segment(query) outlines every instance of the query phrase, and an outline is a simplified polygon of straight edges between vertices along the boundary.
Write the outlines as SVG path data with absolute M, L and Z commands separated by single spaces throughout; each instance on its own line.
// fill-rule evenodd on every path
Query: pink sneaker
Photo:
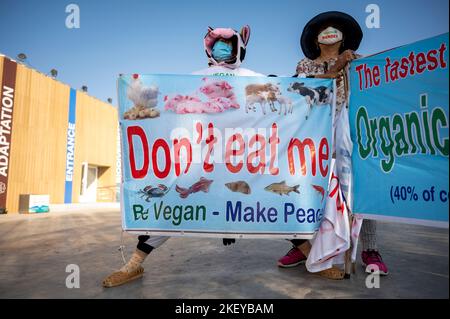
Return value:
M 366 273 L 367 273 L 377 272 L 373 270 L 376 266 L 378 268 L 381 275 L 388 275 L 388 269 L 386 265 L 383 261 L 381 256 L 378 251 L 374 250 L 366 250 L 368 251 L 363 251 L 361 255 L 363 263 L 363 265 L 366 269 Z M 367 266 L 371 265 L 371 267 Z
M 307 258 L 297 247 L 293 247 L 287 254 L 278 260 L 278 266 L 284 268 L 294 267 L 300 265 L 300 264 L 305 262 Z

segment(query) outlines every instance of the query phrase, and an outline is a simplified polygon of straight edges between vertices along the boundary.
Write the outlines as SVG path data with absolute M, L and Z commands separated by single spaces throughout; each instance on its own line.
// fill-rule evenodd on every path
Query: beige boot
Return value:
M 335 266 L 332 266 L 331 268 L 315 273 L 316 274 L 322 277 L 329 279 L 336 280 L 340 280 L 344 279 L 345 274 L 344 270 L 341 269 Z
M 305 241 L 305 242 L 298 246 L 296 247 L 305 255 L 303 256 L 308 257 L 311 249 L 311 245 L 309 241 Z
M 335 280 L 339 280 L 344 279 L 345 272 L 339 268 L 334 266 L 333 267 L 316 273 L 314 273 L 318 275 L 325 278 Z M 311 245 L 309 241 L 307 241 L 297 247 L 307 258 L 309 254 L 311 249 Z
M 137 279 L 143 276 L 144 268 L 141 266 L 143 262 L 148 255 L 138 249 L 136 249 L 132 256 L 126 265 L 123 266 L 120 270 L 113 273 L 106 277 L 103 281 L 103 287 L 107 287 L 106 288 L 118 286 Z

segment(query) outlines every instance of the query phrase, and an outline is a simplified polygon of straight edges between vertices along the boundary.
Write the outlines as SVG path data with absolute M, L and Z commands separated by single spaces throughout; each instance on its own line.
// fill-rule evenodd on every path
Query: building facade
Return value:
M 118 131 L 118 118 L 117 109 L 110 104 L 101 101 L 28 67 L 0 54 L 0 209 L 12 213 L 18 212 L 20 195 L 32 194 L 39 195 L 49 195 L 51 204 L 116 201 L 117 191 Z

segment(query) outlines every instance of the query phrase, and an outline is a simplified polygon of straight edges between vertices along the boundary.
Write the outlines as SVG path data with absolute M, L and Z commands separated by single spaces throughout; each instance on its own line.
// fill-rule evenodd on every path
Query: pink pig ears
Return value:
M 249 25 L 244 25 L 246 26 L 243 26 L 240 33 L 244 42 L 245 45 L 247 45 L 250 37 L 250 29 Z

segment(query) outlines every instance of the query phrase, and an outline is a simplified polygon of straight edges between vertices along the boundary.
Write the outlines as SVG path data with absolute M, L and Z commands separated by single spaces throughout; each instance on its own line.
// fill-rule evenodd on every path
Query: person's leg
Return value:
M 144 269 L 142 265 L 146 258 L 151 252 L 154 249 L 162 245 L 166 241 L 171 237 L 165 236 L 152 236 L 142 235 L 138 237 L 138 243 L 136 248 L 128 262 L 123 266 L 120 270 L 113 273 L 104 279 L 103 284 L 104 287 L 115 287 L 139 278 L 143 276 Z
M 170 238 L 167 236 L 157 236 L 139 235 L 138 238 L 138 243 L 136 249 L 127 264 L 122 267 L 119 271 L 126 271 L 131 272 L 135 271 L 140 267 L 152 250 L 160 246 Z
M 364 219 L 362 225 L 360 235 L 362 246 L 362 252 L 361 257 L 367 273 L 370 273 L 379 270 L 380 274 L 384 275 L 388 275 L 388 269 L 386 265 L 383 261 L 381 256 L 378 250 L 377 241 L 377 222 L 373 220 L 368 220 Z
M 137 248 L 146 251 L 146 249 L 150 249 L 148 253 L 149 254 L 152 250 L 157 248 L 159 247 L 167 241 L 170 237 L 168 236 L 154 236 L 142 235 L 138 237 L 139 241 Z
M 301 239 L 293 239 L 291 240 L 290 240 L 293 246 L 288 252 L 287 254 L 282 257 L 278 260 L 278 266 L 284 268 L 288 268 L 297 266 L 306 261 L 307 257 L 298 247 L 307 242 L 307 240 Z
M 360 236 L 361 240 L 362 246 L 363 251 L 372 250 L 376 250 L 378 249 L 377 244 L 377 225 L 376 221 L 372 220 L 369 220 L 365 219 L 362 224 Z

